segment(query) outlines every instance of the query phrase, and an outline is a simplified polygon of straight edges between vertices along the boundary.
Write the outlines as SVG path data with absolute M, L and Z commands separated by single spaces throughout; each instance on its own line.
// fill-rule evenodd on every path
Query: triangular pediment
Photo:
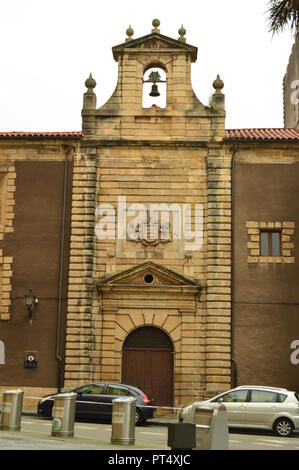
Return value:
M 157 288 L 181 288 L 198 292 L 201 290 L 201 286 L 200 282 L 191 278 L 176 272 L 163 266 L 161 266 L 151 262 L 146 262 L 119 273 L 114 273 L 101 277 L 97 282 L 98 289 L 121 287 L 126 288 L 132 287 L 139 288 L 148 288 L 152 289 Z
M 118 60 L 119 54 L 125 50 L 136 50 L 136 52 L 141 51 L 145 49 L 151 49 L 155 51 L 163 49 L 183 50 L 190 53 L 192 62 L 196 61 L 197 55 L 197 48 L 181 41 L 156 33 L 151 33 L 151 34 L 135 39 L 129 41 L 118 45 L 112 48 L 114 60 Z

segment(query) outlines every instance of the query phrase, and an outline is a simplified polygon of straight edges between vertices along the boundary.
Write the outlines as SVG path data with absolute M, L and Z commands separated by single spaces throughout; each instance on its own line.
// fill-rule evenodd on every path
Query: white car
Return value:
M 193 403 L 181 409 L 179 413 L 179 422 L 192 422 L 194 414 L 194 409 L 201 406 L 217 407 L 220 403 L 224 403 L 226 407 L 229 427 L 252 428 L 274 430 L 279 436 L 286 437 L 290 435 L 295 429 L 299 430 L 299 396 L 295 393 L 282 388 L 258 386 L 240 386 L 229 391 L 216 396 L 208 400 Z

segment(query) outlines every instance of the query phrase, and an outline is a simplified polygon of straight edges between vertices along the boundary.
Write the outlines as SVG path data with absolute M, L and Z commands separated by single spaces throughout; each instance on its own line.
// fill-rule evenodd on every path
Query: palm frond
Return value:
M 269 7 L 267 11 L 268 16 L 269 30 L 273 35 L 277 33 L 282 32 L 286 27 L 290 27 L 292 31 L 296 34 L 298 30 L 299 22 L 299 0 L 270 0 L 268 4 Z

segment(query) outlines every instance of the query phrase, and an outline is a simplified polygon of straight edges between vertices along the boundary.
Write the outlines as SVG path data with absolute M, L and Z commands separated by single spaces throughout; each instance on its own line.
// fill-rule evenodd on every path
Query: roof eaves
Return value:
M 5 132 L 0 132 L 0 138 L 5 139 L 15 138 L 32 139 L 38 139 L 42 138 L 53 139 L 64 139 L 66 138 L 79 139 L 83 137 L 83 133 L 81 131 L 51 132 L 45 132 L 15 131 L 9 131 Z
M 299 141 L 299 129 L 289 128 L 245 128 L 243 129 L 230 129 L 226 130 L 225 140 L 251 141 L 288 141 L 292 141 L 296 142 Z

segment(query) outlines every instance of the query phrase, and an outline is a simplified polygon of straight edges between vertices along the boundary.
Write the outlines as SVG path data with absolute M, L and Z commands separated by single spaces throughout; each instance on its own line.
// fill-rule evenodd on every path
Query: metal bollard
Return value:
M 112 428 L 111 443 L 116 444 L 121 444 L 126 445 L 135 443 L 135 431 L 136 409 L 136 398 L 132 397 L 121 397 L 113 401 Z
M 228 428 L 227 415 L 225 406 L 222 403 L 218 408 L 210 407 L 207 405 L 195 408 L 194 417 L 194 421 L 196 425 L 196 450 L 228 450 Z
M 0 418 L 0 430 L 9 430 L 18 431 L 21 429 L 21 425 L 22 409 L 24 392 L 21 390 L 8 390 L 3 393 L 2 411 Z
M 60 436 L 69 437 L 74 437 L 74 426 L 76 406 L 76 399 L 77 393 L 71 392 L 69 393 L 64 393 L 56 395 L 54 399 L 54 404 L 52 414 L 52 428 L 51 435 L 56 437 Z
M 195 408 L 194 417 L 194 421 L 196 425 L 196 449 L 207 450 L 211 449 L 211 425 L 214 409 L 211 405 L 210 408 L 207 404 L 207 406 L 202 406 Z
M 212 450 L 228 450 L 229 446 L 229 440 L 228 423 L 226 406 L 222 403 L 214 412 L 211 424 L 211 430 L 212 434 L 211 447 Z

